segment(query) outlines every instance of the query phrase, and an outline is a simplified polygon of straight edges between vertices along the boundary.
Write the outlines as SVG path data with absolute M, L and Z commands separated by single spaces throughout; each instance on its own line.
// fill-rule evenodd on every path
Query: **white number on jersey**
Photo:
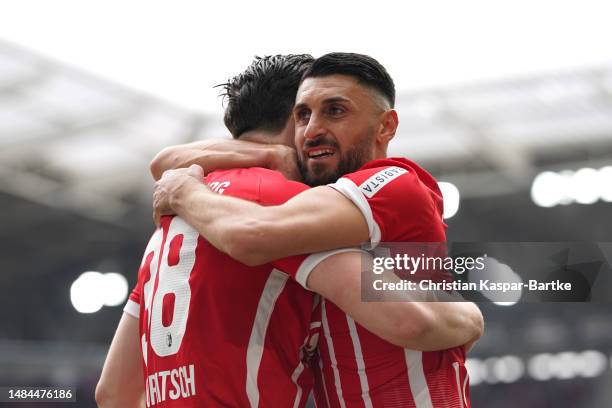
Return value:
M 189 285 L 189 278 L 195 263 L 195 252 L 199 236 L 198 232 L 179 217 L 174 217 L 169 226 L 169 230 L 162 250 L 161 246 L 162 238 L 162 231 L 158 230 L 151 239 L 145 253 L 149 254 L 152 250 L 153 255 L 150 267 L 151 277 L 143 286 L 144 303 L 149 318 L 147 335 L 152 348 L 158 356 L 169 356 L 177 353 L 180 348 L 186 328 L 191 296 L 191 289 Z M 181 245 L 177 259 L 169 260 L 170 248 L 174 245 Z M 144 359 L 146 363 L 147 339 L 144 334 L 142 340 Z M 171 313 L 166 312 L 166 322 L 164 322 L 164 302 L 167 307 L 172 307 Z M 156 276 L 158 276 L 157 288 L 153 292 Z M 162 257 L 158 259 L 161 251 Z

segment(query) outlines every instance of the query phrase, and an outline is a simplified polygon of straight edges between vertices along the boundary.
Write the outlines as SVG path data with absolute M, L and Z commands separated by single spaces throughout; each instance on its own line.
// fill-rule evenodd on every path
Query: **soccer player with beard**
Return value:
M 137 401 L 143 390 L 132 379 L 142 370 L 136 356 L 139 324 L 141 329 L 148 406 L 226 405 L 233 406 L 302 406 L 311 380 L 300 359 L 312 347 L 310 326 L 318 327 L 312 316 L 313 297 L 267 265 L 249 269 L 219 254 L 178 218 L 165 218 L 146 250 L 137 287 L 131 296 L 109 353 L 96 395 L 100 406 L 128 406 Z M 258 163 L 292 172 L 294 163 L 287 154 L 290 150 L 273 144 L 292 142 L 293 122 L 289 120 L 293 97 L 286 108 L 287 95 L 295 95 L 304 56 L 278 56 L 256 61 L 245 73 L 226 84 L 229 98 L 225 121 L 236 138 L 271 144 L 259 145 L 236 141 L 241 151 L 229 150 L 217 142 L 206 162 L 212 167 L 250 166 Z M 281 202 L 306 188 L 283 179 L 279 174 L 262 169 L 215 171 L 205 180 L 217 193 L 242 197 L 267 205 Z M 414 341 L 418 347 L 418 320 L 423 311 L 415 309 L 412 313 L 416 322 L 411 332 L 389 324 L 383 329 L 367 323 L 377 318 L 370 312 L 362 322 L 371 330 L 399 342 Z M 469 329 L 474 325 L 468 318 L 451 316 L 448 321 L 467 327 L 463 334 L 452 333 L 451 342 L 459 344 L 473 337 Z M 275 263 L 280 270 L 294 271 L 304 258 L 295 258 Z M 259 83 L 259 88 L 247 86 Z
M 155 196 L 156 214 L 176 213 L 181 215 L 215 246 L 239 260 L 254 265 L 277 258 L 305 252 L 321 251 L 369 242 L 375 247 L 380 241 L 427 242 L 445 242 L 445 226 L 443 221 L 441 194 L 433 177 L 411 161 L 399 158 L 386 159 L 387 145 L 395 134 L 398 122 L 397 114 L 393 109 L 395 94 L 393 83 L 385 69 L 372 58 L 358 54 L 332 53 L 317 59 L 307 72 L 298 92 L 294 114 L 296 125 L 296 146 L 309 184 L 335 183 L 303 192 L 281 206 L 267 207 L 214 194 L 199 181 L 201 170 L 197 166 L 166 172 L 157 186 Z M 323 254 L 314 254 L 291 275 L 299 282 L 330 300 L 322 302 L 322 321 L 324 340 L 320 344 L 324 388 L 318 399 L 334 407 L 464 407 L 469 405 L 464 349 L 460 347 L 439 351 L 421 352 L 407 344 L 401 345 L 356 323 L 351 317 L 366 321 L 363 317 L 374 310 L 389 307 L 384 322 L 407 328 L 417 323 L 407 311 L 375 303 L 361 304 L 359 286 L 361 259 L 356 253 L 331 251 Z M 435 350 L 440 338 L 433 335 L 423 350 Z

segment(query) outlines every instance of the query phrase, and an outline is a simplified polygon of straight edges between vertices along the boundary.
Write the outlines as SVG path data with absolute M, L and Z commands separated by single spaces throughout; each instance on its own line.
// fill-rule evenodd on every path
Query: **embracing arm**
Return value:
M 282 205 L 265 207 L 249 201 L 214 193 L 201 182 L 201 169 L 193 166 L 188 169 L 166 172 L 157 185 L 154 197 L 157 223 L 161 213 L 178 214 L 190 224 L 215 247 L 247 265 L 258 265 L 296 254 L 309 253 L 350 246 L 357 246 L 367 241 L 370 235 L 367 224 L 360 210 L 349 200 L 331 187 L 319 187 L 304 191 Z
M 235 168 L 264 167 L 281 172 L 290 179 L 296 179 L 297 175 L 295 150 L 287 146 L 276 144 L 267 144 L 231 139 L 210 139 L 186 144 L 168 147 L 159 152 L 150 163 L 150 170 L 155 180 L 159 180 L 166 170 L 189 167 L 192 163 L 203 167 L 205 175 L 215 170 Z
M 363 254 L 358 252 L 345 252 L 330 256 L 318 264 L 309 275 L 307 283 L 308 288 L 320 294 L 334 303 L 357 322 L 373 333 L 395 345 L 405 348 L 424 351 L 433 351 L 472 344 L 481 337 L 484 327 L 483 315 L 475 304 L 468 302 L 418 302 L 410 300 L 408 296 L 390 301 L 362 302 L 361 277 Z
M 123 313 L 111 345 L 98 383 L 95 392 L 95 399 L 99 407 L 106 408 L 121 407 L 144 407 L 144 391 L 140 344 L 138 323 L 138 319 L 126 313 Z

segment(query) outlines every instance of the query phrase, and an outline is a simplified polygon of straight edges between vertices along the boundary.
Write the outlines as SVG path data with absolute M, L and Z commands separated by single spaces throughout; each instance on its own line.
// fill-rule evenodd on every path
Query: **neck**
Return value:
M 377 146 L 379 145 L 375 146 L 374 151 L 373 158 L 374 160 L 387 158 L 387 146 Z

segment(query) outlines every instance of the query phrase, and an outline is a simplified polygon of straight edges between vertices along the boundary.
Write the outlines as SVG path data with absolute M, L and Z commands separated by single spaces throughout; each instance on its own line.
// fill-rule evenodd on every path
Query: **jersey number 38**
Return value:
M 154 351 L 160 357 L 176 354 L 180 348 L 185 333 L 191 297 L 191 289 L 189 283 L 189 278 L 195 263 L 195 252 L 199 236 L 198 232 L 179 217 L 174 217 L 169 225 L 166 240 L 163 242 L 163 229 L 158 229 L 150 240 L 142 263 L 149 263 L 150 278 L 143 286 L 143 298 L 148 329 L 142 337 L 142 347 L 145 363 L 147 360 L 147 340 Z

